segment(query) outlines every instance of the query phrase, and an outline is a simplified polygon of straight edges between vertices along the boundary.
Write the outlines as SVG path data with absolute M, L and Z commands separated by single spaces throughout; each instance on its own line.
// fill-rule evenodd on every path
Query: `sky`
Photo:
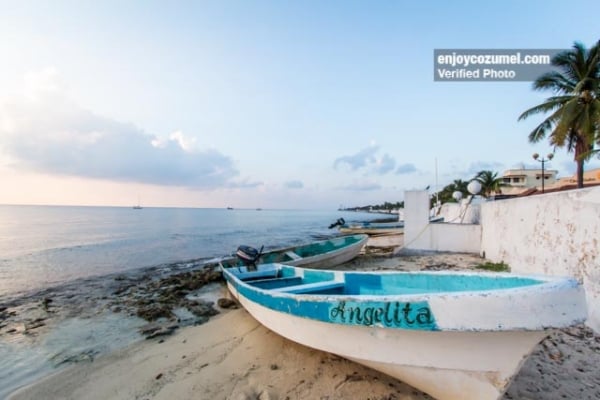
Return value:
M 0 1 L 0 204 L 92 205 L 182 207 L 214 207 L 298 209 L 332 209 L 403 200 L 405 190 L 441 188 L 455 179 L 469 180 L 481 169 L 499 172 L 516 167 L 540 167 L 530 156 L 535 152 L 543 155 L 554 151 L 546 141 L 531 145 L 526 136 L 543 118 L 541 114 L 519 122 L 517 116 L 552 94 L 533 91 L 531 82 L 434 82 L 433 49 L 568 49 L 578 40 L 590 47 L 600 38 L 597 17 L 600 11 L 598 0 L 565 3 L 560 1 L 276 1 Z M 574 173 L 573 155 L 559 148 L 549 166 L 564 177 Z M 600 167 L 597 158 L 587 168 Z

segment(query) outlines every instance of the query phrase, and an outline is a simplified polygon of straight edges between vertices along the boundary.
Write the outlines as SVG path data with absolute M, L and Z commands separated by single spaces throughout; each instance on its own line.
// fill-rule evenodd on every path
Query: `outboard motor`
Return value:
M 345 222 L 344 218 L 340 218 L 335 222 L 333 223 L 327 228 L 331 229 L 337 226 L 341 226 L 345 224 Z
M 262 254 L 263 246 L 258 250 L 252 247 L 244 245 L 242 245 L 237 248 L 236 255 L 246 267 L 250 270 L 256 270 L 256 263 Z

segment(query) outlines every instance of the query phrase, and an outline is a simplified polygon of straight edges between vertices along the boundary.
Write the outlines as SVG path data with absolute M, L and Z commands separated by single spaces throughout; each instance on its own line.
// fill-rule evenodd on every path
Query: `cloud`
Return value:
M 417 171 L 416 167 L 411 163 L 407 163 L 405 164 L 399 165 L 395 172 L 395 173 L 399 175 L 402 174 L 408 174 L 413 173 Z
M 378 156 L 379 146 L 372 144 L 367 147 L 352 155 L 342 156 L 334 160 L 334 168 L 339 169 L 343 166 L 347 166 L 352 171 L 363 170 L 365 175 L 385 175 L 395 170 L 397 162 L 392 156 L 386 153 L 382 156 Z M 396 170 L 396 174 L 403 173 L 415 172 L 416 168 L 411 164 L 406 164 L 400 167 Z
M 354 171 L 360 168 L 367 166 L 368 164 L 372 164 L 376 162 L 375 154 L 379 149 L 379 147 L 375 145 L 371 145 L 364 149 L 353 155 L 338 157 L 334 162 L 334 168 L 337 169 L 341 165 L 345 165 L 349 166 L 350 170 Z
M 467 171 L 468 174 L 476 174 L 483 170 L 489 170 L 493 172 L 497 172 L 501 175 L 504 164 L 497 162 L 476 161 L 471 163 Z
M 383 175 L 391 171 L 395 168 L 396 162 L 392 157 L 387 154 L 384 154 L 382 158 L 377 160 L 376 161 L 376 165 L 374 168 L 374 172 L 379 175 Z
M 510 169 L 541 169 L 541 164 L 533 162 L 524 163 L 522 162 L 518 163 L 511 166 Z M 545 166 L 547 168 L 551 167 L 550 163 L 546 163 Z
M 229 182 L 224 185 L 226 188 L 235 189 L 243 189 L 254 188 L 265 185 L 263 184 L 265 183 L 260 181 L 254 182 L 249 182 L 248 179 L 245 179 L 239 182 Z
M 370 191 L 379 190 L 383 187 L 379 184 L 374 182 L 363 182 L 359 183 L 355 183 L 341 187 L 339 188 L 343 190 L 356 191 Z
M 187 137 L 180 131 L 173 132 L 166 138 L 160 138 L 146 132 L 132 124 L 120 122 L 83 109 L 74 104 L 63 96 L 60 85 L 53 85 L 51 70 L 40 77 L 29 77 L 30 86 L 39 85 L 40 90 L 30 87 L 22 98 L 0 106 L 0 149 L 14 161 L 13 167 L 48 173 L 131 182 L 190 187 L 206 189 L 236 185 L 230 181 L 239 174 L 231 158 L 213 149 L 202 149 L 196 139 Z
M 304 187 L 303 183 L 300 181 L 296 180 L 292 180 L 284 183 L 284 187 L 288 188 L 289 189 L 300 189 Z

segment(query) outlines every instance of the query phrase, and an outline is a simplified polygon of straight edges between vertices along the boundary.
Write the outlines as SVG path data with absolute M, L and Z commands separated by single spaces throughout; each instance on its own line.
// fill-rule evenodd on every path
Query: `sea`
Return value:
M 209 262 L 233 254 L 240 244 L 269 249 L 300 244 L 337 235 L 337 230 L 327 228 L 340 217 L 349 222 L 367 221 L 383 217 L 376 214 L 341 211 L 242 209 L 162 208 L 47 206 L 0 205 L 0 400 L 20 387 L 74 363 L 91 360 L 98 356 L 143 339 L 137 330 L 144 322 L 138 318 L 98 311 L 99 307 L 87 306 L 91 291 L 95 300 L 105 298 L 102 293 L 119 273 L 151 273 L 164 266 L 185 265 L 192 259 L 197 266 L 198 260 Z M 31 321 L 40 311 L 39 300 L 45 296 L 70 299 L 83 305 L 70 310 L 60 323 L 33 330 L 34 334 L 19 328 L 19 321 Z M 9 312 L 11 325 L 5 319 Z

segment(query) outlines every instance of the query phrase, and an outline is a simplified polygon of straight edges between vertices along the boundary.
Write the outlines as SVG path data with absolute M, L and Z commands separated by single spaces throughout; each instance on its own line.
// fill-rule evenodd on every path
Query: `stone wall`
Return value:
M 481 255 L 494 262 L 504 261 L 511 267 L 511 272 L 532 274 L 566 275 L 575 277 L 582 282 L 586 290 L 589 317 L 588 323 L 595 331 L 600 331 L 600 187 L 576 190 L 484 203 L 481 207 Z

